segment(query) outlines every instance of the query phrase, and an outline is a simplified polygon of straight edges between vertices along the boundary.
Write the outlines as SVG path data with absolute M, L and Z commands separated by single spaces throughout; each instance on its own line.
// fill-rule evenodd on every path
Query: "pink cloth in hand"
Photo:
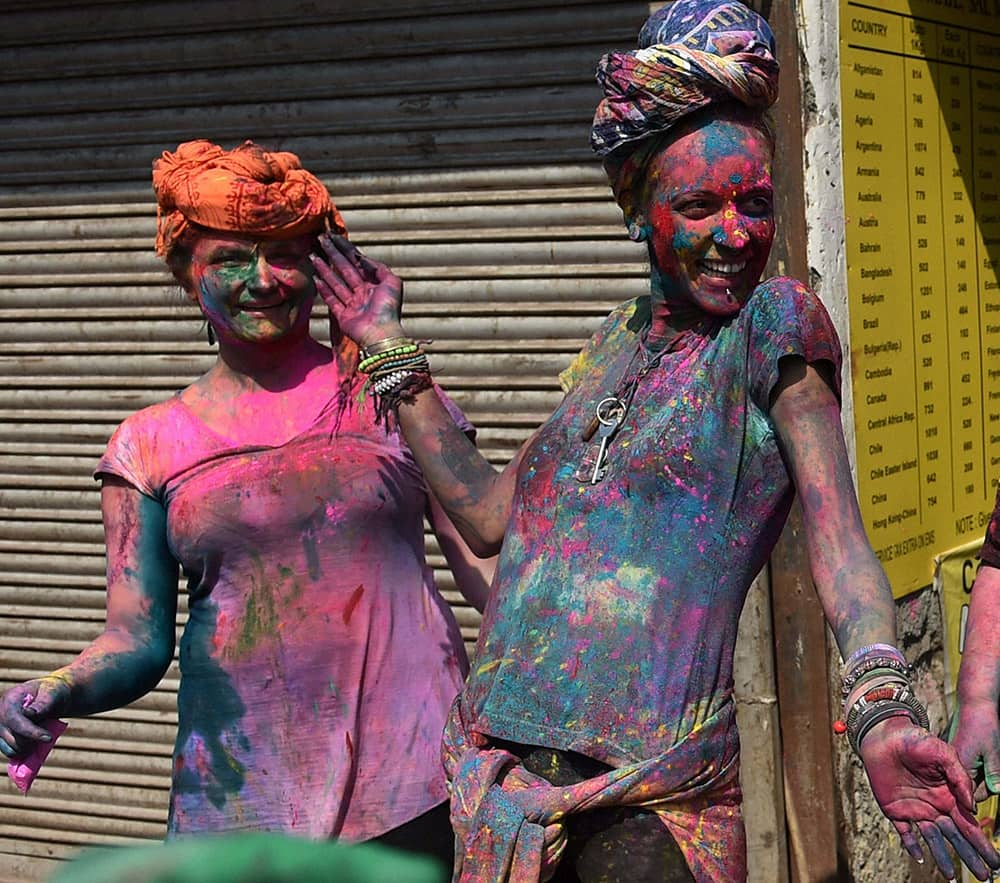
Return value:
M 62 721 L 53 718 L 38 724 L 48 731 L 52 738 L 50 742 L 38 742 L 30 754 L 21 760 L 11 761 L 8 765 L 8 774 L 15 785 L 22 793 L 26 794 L 45 760 L 61 734 L 66 730 L 67 724 Z

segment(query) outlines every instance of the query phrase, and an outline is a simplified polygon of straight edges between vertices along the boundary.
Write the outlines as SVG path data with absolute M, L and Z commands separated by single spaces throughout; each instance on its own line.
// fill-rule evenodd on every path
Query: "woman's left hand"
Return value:
M 879 723 L 863 740 L 860 752 L 876 801 L 899 833 L 904 847 L 918 863 L 924 860 L 923 851 L 915 830 L 922 836 L 942 873 L 950 880 L 956 877 L 955 868 L 946 846 L 946 840 L 979 880 L 990 879 L 990 869 L 1000 869 L 1000 857 L 976 821 L 973 784 L 954 750 L 948 745 L 925 730 L 915 726 L 904 716 Z
M 1000 793 L 1000 722 L 996 700 L 961 700 L 948 737 L 965 769 L 969 771 L 977 785 L 975 800 L 985 800 L 992 794 Z
M 323 234 L 317 240 L 322 252 L 309 254 L 315 271 L 314 279 L 317 291 L 326 303 L 340 330 L 362 347 L 385 338 L 403 336 L 400 320 L 402 301 L 402 281 L 385 265 L 365 257 L 347 238 Z

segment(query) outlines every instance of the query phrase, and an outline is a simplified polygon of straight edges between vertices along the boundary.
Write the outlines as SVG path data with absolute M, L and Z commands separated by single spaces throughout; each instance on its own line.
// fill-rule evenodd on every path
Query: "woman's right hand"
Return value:
M 877 724 L 863 739 L 859 752 L 875 798 L 881 809 L 899 833 L 904 848 L 918 862 L 923 861 L 922 838 L 939 868 L 947 879 L 954 880 L 957 872 L 947 848 L 949 844 L 977 878 L 984 881 L 1000 868 L 1000 857 L 976 820 L 973 784 L 954 749 L 905 717 L 895 717 Z
M 315 269 L 314 279 L 317 291 L 328 306 L 341 331 L 362 347 L 387 338 L 405 336 L 400 323 L 402 296 L 402 280 L 385 265 L 364 256 L 350 241 L 343 237 L 324 234 L 317 239 L 323 254 L 311 253 L 310 258 Z
M 65 713 L 70 697 L 69 685 L 60 677 L 48 676 L 20 684 L 8 690 L 0 699 L 0 753 L 11 759 L 20 759 L 31 753 L 37 742 L 51 742 L 51 735 L 39 724 L 49 719 L 56 718 Z

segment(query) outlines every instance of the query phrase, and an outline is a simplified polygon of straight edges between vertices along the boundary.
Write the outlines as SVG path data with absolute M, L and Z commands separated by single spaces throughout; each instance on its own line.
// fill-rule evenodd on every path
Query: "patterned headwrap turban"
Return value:
M 250 141 L 228 151 L 206 140 L 184 142 L 173 152 L 166 151 L 153 164 L 153 185 L 158 204 L 157 253 L 165 256 L 192 223 L 214 230 L 239 233 L 266 239 L 283 239 L 323 230 L 346 234 L 346 228 L 326 188 L 318 178 L 302 168 L 297 156 L 288 152 L 268 152 Z
M 737 0 L 675 0 L 648 18 L 639 35 L 639 49 L 631 52 L 615 52 L 605 55 L 598 64 L 597 79 L 605 94 L 596 111 L 590 144 L 603 159 L 613 188 L 627 220 L 631 218 L 633 183 L 659 138 L 684 117 L 713 103 L 736 102 L 763 111 L 777 99 L 778 71 L 773 33 L 763 18 Z

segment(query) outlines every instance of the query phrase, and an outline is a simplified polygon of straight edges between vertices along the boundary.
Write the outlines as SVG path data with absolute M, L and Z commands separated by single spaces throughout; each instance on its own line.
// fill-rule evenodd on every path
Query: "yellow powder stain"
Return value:
M 477 674 L 484 674 L 496 668 L 505 663 L 513 661 L 511 658 L 504 658 L 496 660 L 481 665 L 477 670 Z
M 654 573 L 652 569 L 647 567 L 639 567 L 625 563 L 620 566 L 616 571 L 615 575 L 617 583 L 628 586 L 633 585 L 640 585 L 650 580 L 654 577 Z

